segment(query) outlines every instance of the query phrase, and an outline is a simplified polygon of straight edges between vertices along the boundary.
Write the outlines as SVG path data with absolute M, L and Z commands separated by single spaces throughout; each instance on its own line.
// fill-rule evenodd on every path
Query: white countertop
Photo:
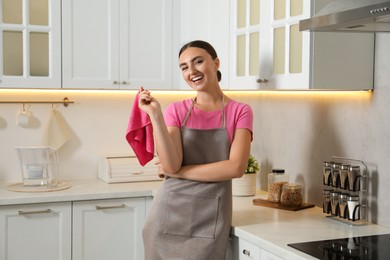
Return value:
M 322 208 L 315 207 L 297 211 L 292 211 L 253 205 L 253 199 L 258 197 L 262 198 L 266 198 L 266 193 L 263 193 L 253 197 L 234 197 L 233 204 L 233 227 L 232 234 L 244 239 L 260 247 L 285 259 L 316 259 L 314 258 L 287 245 L 287 244 L 294 243 L 340 238 L 381 234 L 390 234 L 390 228 L 372 224 L 354 226 L 337 221 L 328 217 L 322 212 Z
M 258 206 L 253 205 L 253 199 L 259 197 L 263 197 L 267 194 L 261 191 L 257 196 L 245 197 L 234 197 L 233 202 L 233 223 L 232 234 L 237 236 L 285 259 L 315 259 L 308 255 L 286 245 L 292 243 L 356 236 L 360 236 L 382 234 L 390 234 L 390 228 L 383 227 L 378 225 L 370 224 L 359 226 L 353 226 L 330 219 L 323 213 L 321 208 L 316 207 L 297 211 L 291 211 Z M 147 182 L 112 184 L 107 184 L 99 180 L 79 180 L 66 182 L 72 186 L 68 189 L 54 192 L 32 193 L 13 192 L 5 189 L 7 184 L 0 184 L 0 206 L 19 204 L 39 203 L 117 198 L 153 196 L 161 184 L 161 182 Z
M 147 182 L 122 183 L 108 184 L 98 179 L 91 179 L 87 180 L 82 180 L 62 181 L 71 185 L 72 186 L 68 189 L 52 192 L 43 192 L 35 193 L 15 192 L 6 190 L 5 187 L 10 184 L 0 183 L 0 206 L 4 205 L 51 202 L 72 201 L 103 199 L 117 198 L 136 197 L 153 196 L 161 184 L 161 181 Z

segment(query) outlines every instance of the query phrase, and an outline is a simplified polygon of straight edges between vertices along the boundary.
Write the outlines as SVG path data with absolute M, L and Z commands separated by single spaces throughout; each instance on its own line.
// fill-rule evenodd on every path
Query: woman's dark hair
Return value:
M 194 47 L 203 49 L 208 52 L 211 56 L 214 61 L 218 56 L 213 46 L 207 42 L 200 40 L 196 40 L 187 43 L 184 45 L 182 47 L 179 52 L 179 56 L 178 54 L 179 58 L 183 52 L 187 49 L 191 47 Z M 220 82 L 222 78 L 222 75 L 220 71 L 218 69 L 217 74 L 217 78 L 219 83 Z

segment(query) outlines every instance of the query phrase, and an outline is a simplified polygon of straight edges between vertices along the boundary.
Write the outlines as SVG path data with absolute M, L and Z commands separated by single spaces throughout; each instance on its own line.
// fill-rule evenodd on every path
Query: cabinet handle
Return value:
M 250 251 L 245 249 L 244 248 L 243 253 L 244 255 L 249 256 L 250 256 Z
M 113 81 L 113 84 L 116 84 L 114 85 L 118 84 L 118 81 Z
M 100 210 L 111 209 L 121 208 L 125 208 L 127 206 L 124 204 L 119 205 L 105 206 L 96 206 L 96 210 Z
M 263 79 L 257 79 L 256 82 L 259 83 L 266 83 L 269 81 L 267 79 L 261 80 Z
M 47 209 L 45 210 L 28 211 L 18 211 L 18 214 L 21 215 L 25 215 L 40 214 L 45 214 L 50 213 L 53 211 L 50 209 Z
M 129 83 L 126 81 L 122 81 L 122 83 L 120 84 L 126 85 Z

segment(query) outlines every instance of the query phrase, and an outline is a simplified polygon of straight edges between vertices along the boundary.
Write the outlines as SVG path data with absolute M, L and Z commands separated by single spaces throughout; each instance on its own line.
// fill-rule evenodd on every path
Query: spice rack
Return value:
M 328 214 L 328 218 L 351 225 L 364 225 L 368 223 L 368 169 L 365 163 L 361 160 L 338 156 L 332 156 L 332 162 L 324 162 L 323 171 L 323 212 Z

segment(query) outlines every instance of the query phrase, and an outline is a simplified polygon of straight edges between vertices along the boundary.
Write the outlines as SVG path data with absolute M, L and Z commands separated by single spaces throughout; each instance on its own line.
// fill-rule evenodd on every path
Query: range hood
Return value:
M 346 10 L 329 13 L 331 14 L 321 15 L 320 12 L 312 18 L 299 21 L 299 27 L 300 31 L 329 32 L 341 31 L 344 32 L 390 32 L 390 1 L 380 3 Z

